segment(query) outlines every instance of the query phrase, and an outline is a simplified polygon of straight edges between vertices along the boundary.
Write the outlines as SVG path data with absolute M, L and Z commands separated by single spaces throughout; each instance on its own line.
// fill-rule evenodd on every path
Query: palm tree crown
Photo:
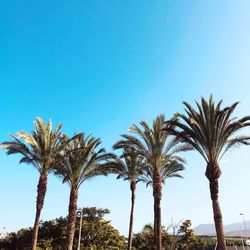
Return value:
M 63 179 L 63 183 L 67 183 L 69 186 L 74 187 L 78 189 L 83 182 L 88 179 L 100 175 L 105 174 L 102 168 L 100 168 L 103 163 L 113 155 L 105 152 L 104 148 L 97 150 L 98 146 L 101 144 L 101 140 L 90 135 L 85 138 L 84 134 L 79 134 L 69 143 L 68 143 L 65 149 L 61 155 L 59 160 L 59 164 L 54 169 L 55 174 Z
M 180 156 L 179 157 L 178 161 L 174 160 L 169 160 L 166 164 L 159 168 L 159 172 L 160 178 L 163 184 L 165 184 L 166 179 L 174 177 L 182 178 L 182 175 L 179 173 L 185 169 L 184 165 L 186 162 L 184 158 Z M 143 177 L 142 178 L 143 182 L 145 182 L 147 186 L 150 185 L 152 186 L 153 184 L 154 173 L 152 172 L 150 168 L 148 169 L 146 169 Z
M 15 140 L 13 141 L 6 141 L 1 144 L 2 148 L 7 149 L 7 155 L 19 153 L 23 156 L 22 157 L 19 163 L 30 163 L 34 165 L 41 174 L 46 174 L 54 165 L 56 156 L 62 150 L 65 145 L 61 143 L 62 141 L 61 131 L 62 124 L 59 124 L 55 131 L 52 130 L 52 122 L 50 119 L 47 125 L 42 119 L 38 117 L 34 122 L 35 130 L 30 134 L 24 131 L 17 132 L 17 136 L 11 135 L 9 136 Z M 20 141 L 23 140 L 24 142 Z
M 131 148 L 124 148 L 122 154 L 119 158 L 114 155 L 115 156 L 110 160 L 103 166 L 106 168 L 108 173 L 112 174 L 112 173 L 117 175 L 117 179 L 123 178 L 124 180 L 128 180 L 128 181 L 137 183 L 144 180 L 143 176 L 145 167 L 145 162 L 143 158 L 139 155 L 137 153 L 135 149 Z
M 217 162 L 227 151 L 233 147 L 237 147 L 243 144 L 248 145 L 250 138 L 249 136 L 236 136 L 235 133 L 245 127 L 250 125 L 250 115 L 239 119 L 231 116 L 238 104 L 238 101 L 230 106 L 223 109 L 221 108 L 222 100 L 216 105 L 213 100 L 212 95 L 208 102 L 203 97 L 201 100 L 201 104 L 196 101 L 197 111 L 189 104 L 185 102 L 184 103 L 186 115 L 178 113 L 174 116 L 177 118 L 166 122 L 167 126 L 165 130 L 179 138 L 182 142 L 190 144 L 192 146 L 200 153 L 207 163 L 212 162 Z
M 146 165 L 146 169 L 152 172 L 156 170 L 164 176 L 169 173 L 169 177 L 174 174 L 173 172 L 174 168 L 180 164 L 185 163 L 185 159 L 178 154 L 182 151 L 190 150 L 192 148 L 186 144 L 180 146 L 175 138 L 171 139 L 168 133 L 162 131 L 165 120 L 164 115 L 160 115 L 154 120 L 152 128 L 144 121 L 140 122 L 142 129 L 136 125 L 134 125 L 130 128 L 130 132 L 134 133 L 139 136 L 139 138 L 134 136 L 128 135 L 122 135 L 124 139 L 118 142 L 114 145 L 114 149 L 127 148 L 133 148 L 144 160 Z M 174 173 L 178 176 L 177 172 Z

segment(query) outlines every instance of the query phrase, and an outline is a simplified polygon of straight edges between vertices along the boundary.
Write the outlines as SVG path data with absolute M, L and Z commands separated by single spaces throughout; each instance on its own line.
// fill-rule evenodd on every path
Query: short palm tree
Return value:
M 154 229 L 152 224 L 150 223 L 148 223 L 144 225 L 142 231 L 143 233 L 152 234 L 153 236 L 153 233 Z
M 128 148 L 124 148 L 123 153 L 120 158 L 117 157 L 107 162 L 106 165 L 108 168 L 107 172 L 115 174 L 117 174 L 117 179 L 124 178 L 122 179 L 127 180 L 130 182 L 131 197 L 131 207 L 130 218 L 129 229 L 128 246 L 128 250 L 132 250 L 133 231 L 134 211 L 136 186 L 138 182 L 143 181 L 144 181 L 143 171 L 145 166 L 144 167 L 144 162 L 143 158 L 139 155 L 138 155 L 134 149 Z M 114 147 L 116 147 L 115 144 Z
M 77 134 L 75 138 L 68 143 L 66 148 L 61 155 L 58 160 L 58 164 L 54 169 L 54 173 L 58 176 L 62 178 L 63 182 L 68 184 L 70 188 L 69 211 L 68 217 L 67 234 L 67 243 L 66 250 L 72 250 L 73 246 L 73 242 L 75 230 L 75 226 L 77 209 L 78 191 L 80 187 L 83 182 L 98 175 L 104 174 L 103 170 L 100 169 L 100 167 L 106 160 L 110 158 L 110 154 L 105 153 L 104 149 L 97 150 L 97 148 L 101 143 L 100 139 L 97 139 L 90 135 L 85 138 L 83 134 Z
M 168 177 L 180 177 L 179 172 L 184 169 L 183 165 L 184 161 L 182 157 L 177 153 L 188 149 L 191 147 L 182 146 L 178 146 L 178 142 L 174 139 L 170 139 L 169 134 L 162 131 L 165 119 L 164 115 L 159 115 L 153 122 L 152 128 L 144 121 L 140 122 L 141 128 L 134 124 L 129 130 L 138 136 L 124 135 L 122 140 L 115 144 L 114 149 L 130 147 L 134 149 L 138 155 L 140 155 L 145 161 L 145 168 L 147 169 L 148 175 L 151 179 L 153 188 L 154 206 L 154 228 L 155 246 L 157 250 L 162 250 L 161 233 L 161 209 L 162 187 L 163 180 Z
M 18 153 L 22 155 L 22 160 L 21 158 L 20 163 L 26 163 L 31 164 L 39 171 L 40 175 L 37 190 L 36 213 L 34 226 L 32 240 L 32 250 L 36 249 L 41 211 L 43 207 L 45 197 L 47 188 L 47 177 L 50 170 L 54 167 L 56 155 L 63 149 L 64 145 L 61 141 L 61 124 L 58 125 L 54 132 L 52 129 L 52 124 L 51 119 L 47 124 L 40 118 L 36 118 L 34 124 L 36 129 L 30 133 L 30 134 L 24 131 L 17 132 L 17 136 L 11 135 L 10 136 L 14 140 L 1 143 L 1 147 L 7 150 L 7 155 Z
M 218 199 L 219 189 L 219 185 L 218 181 L 221 174 L 221 170 L 219 165 L 219 161 L 226 151 L 234 147 L 237 147 L 243 144 L 248 145 L 250 141 L 250 137 L 234 135 L 243 128 L 250 125 L 250 117 L 248 116 L 241 119 L 232 116 L 233 113 L 238 103 L 232 105 L 223 109 L 221 107 L 222 100 L 216 105 L 211 95 L 209 102 L 202 98 L 200 103 L 196 102 L 197 110 L 195 110 L 192 106 L 185 102 L 184 103 L 186 115 L 177 113 L 175 119 L 167 121 L 165 131 L 174 135 L 182 142 L 190 145 L 200 153 L 205 160 L 207 165 L 205 174 L 209 181 L 210 185 L 210 195 L 211 195 L 215 226 L 217 235 L 218 245 L 218 249 L 222 250 L 226 249 L 226 245 L 224 235 L 222 215 Z

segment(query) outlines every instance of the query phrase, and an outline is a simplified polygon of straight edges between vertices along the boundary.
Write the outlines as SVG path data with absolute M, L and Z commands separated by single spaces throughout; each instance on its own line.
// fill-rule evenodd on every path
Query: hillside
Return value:
M 232 223 L 234 224 L 229 224 L 224 226 L 225 235 L 228 236 L 245 236 L 250 237 L 250 221 L 246 221 L 246 231 L 244 230 L 244 226 L 242 222 Z M 200 235 L 215 235 L 215 228 L 214 224 L 201 224 L 194 228 L 194 230 L 195 234 Z

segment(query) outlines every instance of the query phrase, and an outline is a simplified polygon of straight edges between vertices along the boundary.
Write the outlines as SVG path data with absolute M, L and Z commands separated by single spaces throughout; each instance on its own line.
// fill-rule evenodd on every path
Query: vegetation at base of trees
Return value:
M 83 215 L 82 227 L 81 236 L 81 249 L 96 250 L 94 249 L 103 250 L 115 249 L 117 250 L 126 249 L 126 242 L 124 237 L 119 234 L 118 230 L 114 229 L 110 222 L 110 221 L 103 219 L 104 215 L 109 213 L 109 210 L 105 209 L 98 209 L 94 207 L 92 208 L 83 208 Z M 41 222 L 39 228 L 39 239 L 37 244 L 38 248 L 36 249 L 51 250 L 64 250 L 66 243 L 67 218 L 60 217 L 56 219 L 48 221 Z M 16 233 L 12 233 L 6 238 L 0 241 L 0 249 L 9 250 L 14 250 L 12 249 L 21 250 L 30 249 L 30 244 L 32 236 L 32 228 L 22 229 Z M 80 218 L 78 218 L 76 224 L 76 232 L 75 232 L 73 248 L 76 249 L 78 244 L 79 228 L 79 224 Z
M 115 249 L 123 250 L 127 248 L 127 244 L 124 237 L 120 235 L 118 231 L 111 226 L 109 221 L 103 219 L 104 215 L 111 212 L 107 209 L 98 209 L 94 207 L 89 208 L 83 208 L 83 218 L 81 244 L 81 249 L 90 250 L 104 250 Z M 179 227 L 177 235 L 172 235 L 168 233 L 168 228 L 162 227 L 162 248 L 165 250 L 213 250 L 216 244 L 216 238 L 208 236 L 196 236 L 191 228 L 191 220 L 185 220 Z M 60 217 L 56 219 L 40 223 L 40 235 L 38 243 L 38 250 L 64 250 L 66 242 L 67 218 Z M 32 228 L 18 230 L 18 233 L 10 233 L 7 238 L 0 240 L 0 249 L 9 250 L 21 250 L 30 249 L 30 243 L 32 236 Z M 132 250 L 150 250 L 154 249 L 154 230 L 152 224 L 146 224 L 141 232 L 134 234 Z M 239 237 L 234 239 L 226 239 L 227 246 L 242 246 L 242 241 Z M 76 233 L 74 239 L 74 249 L 77 249 L 79 230 L 79 217 L 76 224 Z
M 151 250 L 155 248 L 154 237 L 154 230 L 153 225 L 149 224 L 146 224 L 141 232 L 138 233 L 134 235 L 133 242 L 133 250 Z M 169 248 L 174 240 L 172 236 L 167 233 L 164 228 L 163 226 L 162 229 L 161 237 L 162 241 L 162 249 L 169 249 Z
M 193 231 L 191 227 L 191 220 L 185 220 L 179 227 L 177 235 L 173 235 L 168 233 L 168 229 L 165 229 L 165 227 L 162 227 L 162 248 L 165 250 L 214 250 L 217 241 L 215 237 L 207 236 L 196 236 Z M 150 224 L 146 224 L 141 232 L 134 235 L 133 246 L 132 250 L 150 250 L 154 249 L 154 245 L 153 226 Z M 226 246 L 242 246 L 242 239 L 226 239 Z

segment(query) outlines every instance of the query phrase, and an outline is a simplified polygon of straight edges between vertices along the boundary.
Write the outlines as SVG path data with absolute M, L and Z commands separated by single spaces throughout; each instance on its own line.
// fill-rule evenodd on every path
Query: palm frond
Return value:
M 143 166 L 141 173 L 137 178 L 141 181 L 145 182 L 147 186 L 153 184 L 154 176 L 159 173 L 162 183 L 166 178 L 175 177 L 179 177 L 178 172 L 183 170 L 185 168 L 182 167 L 185 162 L 184 158 L 178 154 L 183 151 L 191 150 L 193 147 L 186 143 L 180 144 L 182 141 L 175 137 L 171 137 L 167 130 L 163 129 L 166 127 L 170 128 L 174 128 L 176 126 L 173 124 L 166 124 L 164 115 L 159 115 L 153 122 L 152 127 L 149 126 L 146 121 L 141 121 L 140 126 L 134 125 L 129 130 L 136 135 L 135 136 L 127 135 L 123 135 L 123 139 L 114 145 L 114 149 L 122 149 L 125 151 L 122 155 L 124 158 L 127 166 L 133 162 L 129 157 L 132 151 L 135 156 L 133 157 L 136 158 L 141 157 Z M 177 117 L 171 121 L 177 122 Z
M 35 129 L 30 133 L 25 131 L 21 131 L 17 132 L 17 136 L 11 135 L 9 136 L 14 140 L 1 143 L 1 147 L 7 150 L 7 154 L 21 154 L 22 156 L 20 163 L 30 163 L 36 167 L 39 172 L 46 173 L 52 168 L 56 162 L 57 154 L 64 148 L 62 147 L 61 132 L 60 132 L 62 125 L 60 124 L 53 132 L 52 127 L 52 121 L 50 120 L 47 125 L 41 118 L 37 117 L 34 123 Z
M 249 141 L 248 137 L 234 137 L 235 133 L 244 128 L 250 125 L 250 116 L 247 116 L 240 119 L 232 116 L 239 103 L 237 102 L 233 103 L 232 105 L 221 109 L 222 101 L 215 103 L 211 95 L 208 101 L 202 98 L 200 103 L 196 102 L 197 110 L 193 108 L 190 104 L 184 102 L 185 110 L 186 114 L 176 114 L 174 119 L 167 121 L 163 130 L 168 132 L 176 137 L 180 141 L 189 145 L 198 151 L 207 162 L 215 162 L 225 154 L 230 148 L 237 147 L 241 145 L 248 145 Z
M 73 186 L 79 188 L 82 183 L 87 180 L 99 175 L 108 175 L 108 164 L 111 164 L 112 161 L 115 160 L 115 155 L 110 153 L 106 153 L 103 148 L 97 148 L 101 145 L 101 140 L 90 135 L 86 136 L 82 133 L 75 135 L 71 138 L 65 140 L 65 144 L 66 146 L 59 156 L 60 158 L 57 165 L 54 169 L 55 175 L 60 176 L 63 180 L 63 182 L 67 182 L 70 186 Z

